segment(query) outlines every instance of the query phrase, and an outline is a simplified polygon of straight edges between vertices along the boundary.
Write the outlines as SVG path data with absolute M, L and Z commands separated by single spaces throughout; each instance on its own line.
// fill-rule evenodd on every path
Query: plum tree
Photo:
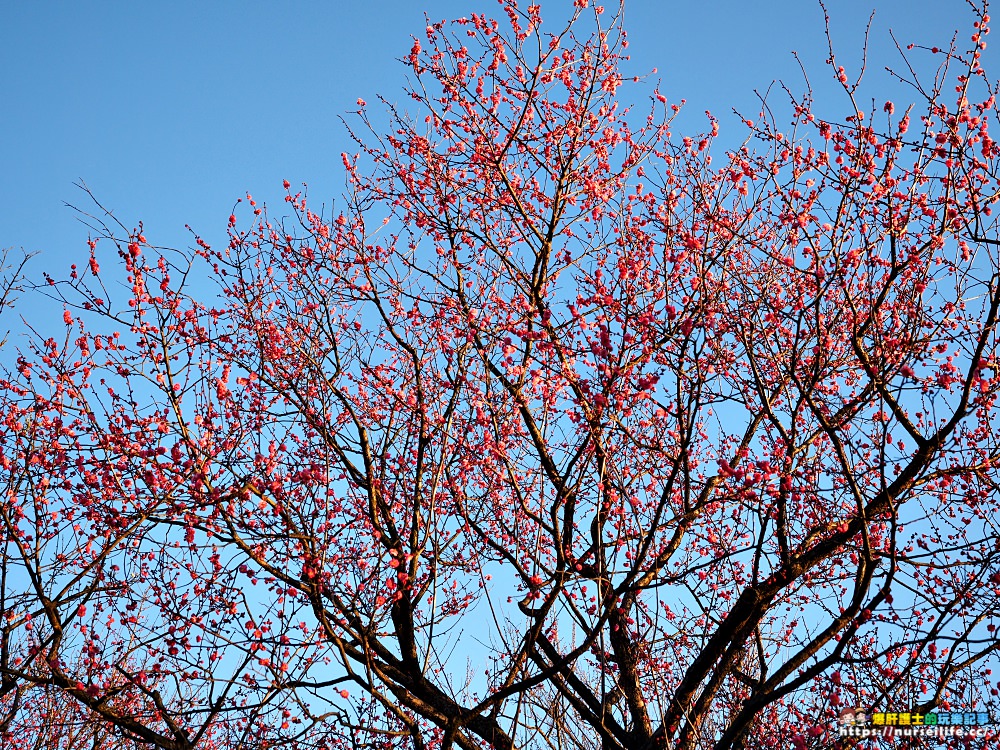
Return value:
M 579 748 L 828 748 L 841 741 L 832 723 L 845 706 L 924 712 L 989 705 L 1000 599 L 998 373 L 998 156 L 995 89 L 979 64 L 990 15 L 978 6 L 969 45 L 903 52 L 914 104 L 867 106 L 831 50 L 830 66 L 849 106 L 837 118 L 820 115 L 810 91 L 792 96 L 784 126 L 771 108 L 744 122 L 746 141 L 719 154 L 719 121 L 689 138 L 671 133 L 679 107 L 649 83 L 625 80 L 622 16 L 578 0 L 568 24 L 544 28 L 538 6 L 504 1 L 502 21 L 479 16 L 430 25 L 408 53 L 411 110 L 385 105 L 391 123 L 378 127 L 363 103 L 351 127 L 358 153 L 343 155 L 348 189 L 328 216 L 285 182 L 288 218 L 277 218 L 248 194 L 230 218 L 228 244 L 167 251 L 106 215 L 90 239 L 89 262 L 38 290 L 62 302 L 63 319 L 18 352 L 0 381 L 2 626 L 0 735 L 6 746 L 76 746 L 59 716 L 88 725 L 92 741 L 177 750 L 244 747 Z M 643 114 L 621 102 L 629 86 L 650 98 Z M 218 282 L 216 298 L 190 290 L 198 273 Z M 941 63 L 921 78 L 922 59 Z

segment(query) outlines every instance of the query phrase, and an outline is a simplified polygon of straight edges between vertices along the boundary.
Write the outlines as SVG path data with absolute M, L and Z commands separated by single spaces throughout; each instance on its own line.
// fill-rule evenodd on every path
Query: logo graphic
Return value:
M 846 708 L 842 710 L 839 716 L 839 722 L 841 726 L 865 726 L 868 722 L 868 716 L 862 707 L 856 708 Z
M 839 732 L 841 737 L 900 736 L 913 737 L 981 737 L 994 736 L 994 732 L 986 727 L 992 724 L 987 712 L 936 711 L 923 713 L 917 710 L 870 712 L 861 707 L 842 709 L 838 716 Z

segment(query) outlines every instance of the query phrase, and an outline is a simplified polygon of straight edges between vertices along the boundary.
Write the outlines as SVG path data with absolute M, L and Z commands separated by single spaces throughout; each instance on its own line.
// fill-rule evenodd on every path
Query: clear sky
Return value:
M 28 271 L 66 277 L 70 263 L 85 263 L 87 230 L 66 203 L 88 207 L 86 196 L 73 183 L 83 180 L 127 227 L 143 219 L 150 243 L 184 248 L 192 243 L 184 224 L 219 246 L 234 202 L 248 191 L 282 212 L 282 180 L 309 184 L 311 204 L 337 196 L 343 185 L 341 152 L 354 150 L 339 117 L 355 109 L 359 96 L 375 111 L 379 94 L 406 107 L 402 93 L 407 71 L 396 59 L 409 51 L 411 34 L 423 33 L 425 12 L 434 20 L 501 11 L 495 0 L 198 0 L 116 0 L 0 0 L 0 249 L 11 247 L 38 254 Z M 820 110 L 843 115 L 844 103 L 823 63 L 827 53 L 822 10 L 815 0 L 625 0 L 633 75 L 657 68 L 663 90 L 672 101 L 688 99 L 686 123 L 702 125 L 699 114 L 708 108 L 722 117 L 722 138 L 743 136 L 730 111 L 757 112 L 755 89 L 764 90 L 778 78 L 801 90 L 802 75 L 791 51 L 799 52 L 817 92 Z M 902 88 L 890 85 L 884 66 L 901 64 L 888 30 L 901 42 L 945 46 L 957 28 L 964 46 L 974 20 L 965 0 L 827 0 L 839 56 L 851 75 L 857 73 L 868 15 L 876 11 L 869 47 L 869 96 L 906 103 Z M 541 0 L 544 15 L 565 15 L 571 0 Z M 41 321 L 40 330 L 66 330 L 57 305 L 47 326 Z M 21 307 L 20 314 L 47 318 L 34 308 Z M 0 327 L 0 335 L 17 324 L 8 317 Z M 14 339 L 1 355 L 7 359 L 18 344 Z M 985 67 L 1000 77 L 1000 63 Z
M 129 227 L 143 218 L 151 243 L 187 246 L 186 223 L 214 242 L 223 236 L 232 204 L 247 191 L 272 204 L 280 203 L 282 179 L 309 183 L 312 199 L 335 197 L 343 184 L 339 154 L 351 147 L 338 116 L 354 108 L 358 96 L 374 103 L 376 93 L 399 101 L 406 70 L 395 60 L 409 50 L 411 35 L 424 29 L 424 11 L 434 20 L 500 9 L 494 0 L 348 0 L 321 2 L 206 1 L 196 2 L 7 2 L 0 3 L 0 246 L 41 253 L 31 269 L 64 276 L 69 263 L 85 255 L 87 231 L 64 204 L 87 202 L 73 183 L 81 179 Z M 687 98 L 689 113 L 754 110 L 753 91 L 780 77 L 798 87 L 802 77 L 790 51 L 800 52 L 821 92 L 828 84 L 822 10 L 813 0 L 683 0 L 625 0 L 634 73 L 657 67 L 670 100 Z M 846 62 L 857 65 L 866 19 L 876 9 L 871 45 L 873 90 L 886 78 L 881 68 L 895 57 L 887 29 L 892 28 L 901 42 L 945 44 L 957 27 L 967 41 L 972 17 L 963 0 L 828 0 L 835 39 Z M 570 6 L 569 0 L 542 0 L 543 15 L 559 15 Z

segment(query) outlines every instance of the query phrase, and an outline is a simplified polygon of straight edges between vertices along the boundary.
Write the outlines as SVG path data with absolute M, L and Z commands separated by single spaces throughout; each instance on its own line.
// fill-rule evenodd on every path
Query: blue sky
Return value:
M 335 197 L 343 183 L 339 153 L 351 148 L 339 116 L 356 107 L 356 98 L 400 100 L 406 70 L 394 59 L 409 51 L 410 35 L 424 28 L 424 10 L 435 20 L 481 11 L 500 12 L 494 0 L 370 0 L 366 2 L 249 2 L 8 2 L 0 12 L 0 135 L 0 246 L 40 253 L 31 269 L 64 276 L 69 263 L 85 255 L 87 232 L 64 202 L 87 204 L 74 182 L 82 179 L 128 227 L 143 219 L 152 243 L 176 246 L 188 245 L 187 223 L 211 241 L 222 237 L 233 202 L 247 191 L 272 204 L 280 203 L 282 179 L 309 183 L 312 199 Z M 656 67 L 671 101 L 686 97 L 690 114 L 710 108 L 719 115 L 754 108 L 754 91 L 781 77 L 797 86 L 802 79 L 790 51 L 801 53 L 820 92 L 829 82 L 821 8 L 809 0 L 686 2 L 627 0 L 626 15 L 635 73 Z M 829 0 L 835 39 L 849 67 L 858 61 L 863 28 L 872 9 L 877 11 L 872 40 L 871 89 L 886 81 L 881 68 L 891 57 L 890 26 L 902 42 L 945 43 L 957 27 L 967 40 L 971 17 L 963 0 Z M 570 0 L 543 0 L 543 15 L 556 15 L 568 9 Z
M 364 97 L 375 110 L 378 94 L 404 105 L 405 70 L 395 59 L 410 50 L 410 36 L 423 30 L 425 10 L 434 21 L 478 12 L 499 13 L 495 0 L 344 0 L 312 3 L 214 0 L 162 2 L 72 2 L 8 0 L 0 6 L 0 244 L 38 254 L 29 271 L 65 278 L 70 264 L 87 258 L 87 229 L 65 202 L 87 207 L 87 198 L 73 184 L 82 179 L 127 227 L 143 220 L 150 243 L 179 247 L 190 245 L 187 223 L 213 244 L 221 244 L 232 205 L 248 191 L 281 210 L 282 180 L 310 184 L 311 204 L 337 196 L 343 184 L 340 152 L 354 149 L 339 118 Z M 782 78 L 797 90 L 803 80 L 792 50 L 799 52 L 817 92 L 820 110 L 842 115 L 845 105 L 822 61 L 827 57 L 822 11 L 815 0 L 626 0 L 626 27 L 630 34 L 631 74 L 656 69 L 670 100 L 688 99 L 686 123 L 703 124 L 699 114 L 707 108 L 722 117 L 722 140 L 743 138 L 729 111 L 756 112 L 755 92 Z M 877 11 L 870 41 L 869 96 L 905 102 L 900 87 L 891 85 L 882 67 L 900 63 L 887 31 L 892 28 L 900 42 L 945 46 L 956 28 L 967 41 L 972 18 L 964 0 L 828 0 L 834 37 L 842 62 L 853 76 L 859 63 L 864 27 L 872 10 Z M 571 0 L 542 0 L 544 15 L 565 13 Z M 65 330 L 60 307 L 52 307 L 52 320 L 40 330 Z

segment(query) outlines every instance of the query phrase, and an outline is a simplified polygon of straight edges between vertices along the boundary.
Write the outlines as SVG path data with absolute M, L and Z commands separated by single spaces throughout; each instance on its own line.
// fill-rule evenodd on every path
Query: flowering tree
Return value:
M 980 7 L 970 45 L 904 53 L 913 106 L 862 107 L 858 85 L 830 54 L 848 106 L 843 117 L 821 117 L 808 92 L 795 98 L 785 127 L 769 112 L 745 121 L 746 142 L 710 157 L 720 125 L 695 138 L 670 134 L 677 109 L 655 88 L 643 113 L 622 106 L 625 36 L 613 14 L 580 1 L 566 26 L 544 31 L 538 8 L 506 2 L 503 23 L 480 16 L 430 26 L 409 53 L 412 111 L 387 106 L 392 124 L 379 130 L 360 101 L 342 206 L 326 217 L 285 184 L 291 219 L 273 218 L 248 195 L 230 219 L 228 245 L 170 252 L 98 212 L 88 262 L 40 288 L 63 305 L 63 331 L 35 337 L 2 379 L 2 619 L 0 629 L 0 737 L 5 747 L 86 746 L 191 747 L 731 748 L 832 747 L 831 723 L 843 706 L 961 708 L 990 702 L 1000 602 L 1000 544 L 997 536 L 999 232 L 991 213 L 999 195 L 995 92 L 979 64 L 989 17 Z M 218 298 L 190 293 L 190 279 L 207 272 L 218 282 Z M 941 63 L 928 82 L 918 76 L 922 52 Z

